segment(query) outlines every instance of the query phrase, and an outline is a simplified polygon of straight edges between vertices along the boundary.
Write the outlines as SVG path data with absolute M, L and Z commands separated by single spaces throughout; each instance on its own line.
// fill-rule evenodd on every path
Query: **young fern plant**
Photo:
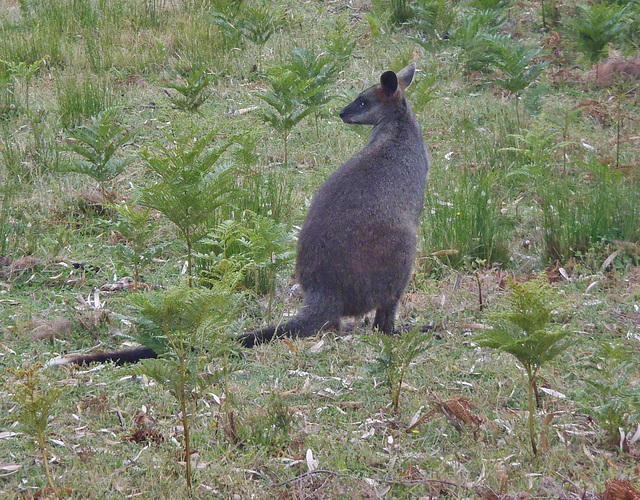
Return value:
M 571 339 L 567 340 L 570 331 L 558 326 L 550 326 L 561 301 L 558 294 L 548 282 L 545 275 L 541 273 L 532 280 L 522 283 L 509 279 L 510 290 L 504 300 L 504 305 L 499 309 L 487 314 L 487 318 L 491 327 L 476 335 L 475 340 L 479 346 L 490 347 L 513 355 L 523 366 L 527 374 L 528 384 L 529 433 L 533 454 L 537 456 L 537 438 L 534 426 L 534 395 L 537 400 L 537 379 L 539 370 L 543 365 L 557 356 L 571 344 Z
M 176 91 L 177 95 L 173 96 L 169 94 L 169 99 L 174 108 L 182 111 L 193 112 L 197 112 L 202 104 L 204 104 L 210 95 L 208 88 L 214 77 L 206 72 L 206 68 L 194 68 L 189 73 L 184 84 L 178 83 L 169 83 L 166 86 Z
M 146 376 L 155 380 L 165 388 L 179 407 L 184 439 L 185 476 L 188 490 L 192 491 L 191 449 L 191 430 L 198 403 L 207 388 L 223 379 L 225 384 L 230 371 L 229 360 L 230 343 L 223 341 L 230 319 L 238 315 L 241 295 L 234 292 L 222 282 L 207 289 L 183 284 L 163 291 L 132 295 L 129 302 L 133 310 L 130 319 L 137 324 L 141 342 L 157 351 L 160 358 L 144 360 L 130 368 L 132 373 Z M 212 371 L 207 366 L 210 359 L 209 346 L 214 346 L 216 356 L 223 357 L 222 370 Z
M 541 75 L 548 62 L 535 62 L 543 49 L 536 44 L 528 45 L 512 39 L 510 35 L 493 34 L 495 35 L 485 35 L 485 39 L 489 44 L 492 66 L 499 71 L 499 76 L 493 77 L 491 80 L 510 92 L 515 96 L 515 105 L 517 122 L 520 126 L 519 101 L 521 94 Z
M 58 498 L 58 490 L 55 486 L 49 463 L 49 456 L 48 439 L 50 434 L 49 425 L 55 414 L 58 400 L 65 391 L 66 387 L 51 387 L 41 372 L 42 366 L 37 363 L 25 369 L 7 369 L 3 375 L 3 387 L 13 395 L 13 399 L 18 408 L 11 414 L 11 418 L 18 423 L 18 430 L 31 437 L 34 441 L 39 451 L 43 461 L 46 478 L 54 496 Z
M 166 243 L 150 247 L 149 243 L 152 239 L 157 228 L 157 223 L 150 214 L 151 209 L 141 207 L 133 203 L 123 202 L 117 205 L 112 205 L 117 217 L 115 222 L 109 221 L 110 228 L 115 229 L 122 237 L 125 243 L 119 243 L 113 247 L 117 255 L 133 273 L 134 279 L 133 291 L 138 291 L 140 279 L 140 273 L 145 266 L 162 251 Z
M 319 98 L 324 89 L 316 84 L 315 79 L 309 79 L 292 70 L 286 66 L 274 66 L 267 71 L 266 79 L 271 89 L 255 94 L 261 99 L 271 106 L 260 113 L 262 119 L 269 124 L 281 135 L 284 146 L 284 164 L 288 165 L 288 139 L 292 129 L 310 114 L 315 112 L 322 103 L 327 102 Z
M 464 66 L 467 71 L 487 71 L 491 61 L 486 36 L 494 35 L 507 23 L 501 11 L 488 9 L 490 10 L 477 11 L 470 13 L 464 15 L 458 28 L 452 31 L 450 38 L 452 44 L 461 48 L 462 52 L 461 56 L 463 61 Z
M 212 8 L 209 12 L 209 17 L 212 24 L 218 28 L 225 51 L 229 53 L 235 52 L 233 49 L 240 47 L 243 41 L 243 33 L 240 26 L 244 7 L 241 1 L 234 1 L 230 2 L 226 0 L 212 3 Z
M 284 27 L 286 23 L 284 11 L 275 8 L 270 4 L 264 3 L 263 5 L 254 7 L 246 7 L 241 12 L 241 17 L 238 25 L 243 36 L 257 46 L 258 50 L 258 61 L 256 67 L 258 74 L 261 72 L 264 46 L 274 34 Z
M 326 50 L 330 58 L 331 63 L 336 67 L 334 71 L 336 77 L 339 72 L 347 67 L 352 59 L 352 55 L 356 45 L 356 39 L 351 35 L 348 22 L 344 20 L 335 20 L 330 33 L 326 37 L 327 41 Z
M 25 91 L 25 107 L 26 115 L 29 116 L 29 97 L 30 87 L 32 79 L 42 66 L 46 64 L 46 60 L 38 60 L 31 64 L 24 61 L 17 63 L 9 61 L 0 60 L 0 62 L 7 66 L 9 73 L 17 79 L 21 79 L 24 81 Z
M 329 87 L 334 83 L 338 73 L 346 63 L 344 56 L 349 47 L 339 47 L 335 41 L 333 45 L 336 51 L 325 54 L 318 54 L 312 49 L 296 47 L 292 50 L 289 63 L 283 67 L 296 75 L 302 81 L 306 81 L 307 95 L 303 99 L 303 103 L 312 108 L 317 135 L 319 138 L 318 119 L 321 108 L 330 101 L 332 97 L 329 92 Z
M 576 4 L 576 15 L 571 17 L 567 18 L 566 30 L 581 52 L 587 57 L 591 64 L 596 64 L 596 82 L 599 75 L 599 67 L 598 63 L 602 57 L 608 44 L 617 40 L 623 36 L 627 27 L 626 22 L 627 11 L 631 4 L 620 6 L 606 2 L 595 2 L 591 5 Z
M 150 186 L 142 193 L 139 203 L 143 206 L 159 211 L 176 226 L 185 241 L 187 249 L 187 273 L 191 284 L 193 273 L 192 268 L 194 243 L 203 235 L 204 229 L 214 214 L 216 209 L 223 204 L 232 190 L 233 182 L 232 170 L 233 164 L 218 164 L 219 160 L 232 143 L 233 139 L 222 141 L 210 147 L 218 130 L 213 130 L 194 142 L 190 142 L 191 135 L 178 138 L 173 147 L 161 146 L 159 155 L 153 156 L 146 150 L 142 155 L 148 168 L 156 176 L 156 182 Z
M 3 168 L 0 169 L 0 255 L 4 255 L 11 254 L 12 248 L 12 239 L 11 237 L 15 230 L 12 214 L 15 208 L 15 203 L 24 185 L 24 164 L 22 155 L 18 146 L 6 127 L 2 126 L 0 134 L 0 159 Z
M 202 277 L 206 280 L 218 280 L 231 270 L 237 273 L 237 284 L 258 294 L 268 293 L 268 320 L 271 321 L 273 298 L 275 294 L 277 273 L 284 268 L 289 267 L 294 259 L 295 253 L 290 227 L 250 211 L 244 211 L 242 220 L 225 220 L 214 227 L 198 244 L 199 251 L 196 255 Z
M 411 27 L 415 28 L 416 34 L 408 37 L 420 45 L 426 50 L 435 50 L 437 43 L 445 37 L 448 37 L 454 22 L 458 14 L 460 7 L 445 0 L 432 0 L 423 2 L 415 2 L 414 9 L 415 16 L 406 23 Z
M 475 0 L 471 2 L 470 1 L 470 5 L 480 10 L 504 10 L 509 6 L 510 0 Z
M 387 335 L 381 334 L 363 337 L 366 343 L 378 351 L 375 363 L 369 364 L 368 371 L 374 375 L 380 375 L 389 389 L 394 412 L 397 413 L 399 409 L 402 386 L 411 363 L 429 348 L 429 340 L 431 335 L 416 328 L 399 335 Z
M 586 365 L 589 375 L 584 381 L 588 384 L 580 399 L 584 402 L 584 411 L 595 419 L 606 432 L 606 442 L 619 444 L 622 452 L 626 443 L 624 438 L 626 429 L 631 434 L 640 416 L 640 388 L 634 384 L 634 374 L 637 370 L 637 362 L 632 351 L 623 344 L 612 344 L 604 341 L 594 353 Z
M 63 167 L 63 171 L 70 171 L 90 176 L 99 183 L 101 191 L 104 196 L 107 183 L 117 176 L 121 174 L 126 166 L 133 162 L 134 156 L 120 157 L 116 154 L 132 138 L 132 134 L 127 131 L 124 126 L 119 125 L 116 120 L 116 108 L 109 108 L 92 117 L 89 124 L 79 126 L 68 132 L 68 136 L 66 139 L 67 149 L 82 158 L 77 162 L 73 162 Z

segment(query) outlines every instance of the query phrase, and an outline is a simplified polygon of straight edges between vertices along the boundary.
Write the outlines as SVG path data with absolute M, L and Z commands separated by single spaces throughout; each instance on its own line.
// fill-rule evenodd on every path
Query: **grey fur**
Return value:
M 295 317 L 282 325 L 247 333 L 239 337 L 240 342 L 248 347 L 280 337 L 307 337 L 326 327 L 339 325 L 341 317 L 361 315 L 376 309 L 374 327 L 387 334 L 393 333 L 397 306 L 409 280 L 416 253 L 416 243 L 420 214 L 423 206 L 424 190 L 429 164 L 420 129 L 407 103 L 404 90 L 411 84 L 416 66 L 412 63 L 397 74 L 387 71 L 381 75 L 381 83 L 366 90 L 339 113 L 345 123 L 374 125 L 371 135 L 364 149 L 352 157 L 330 176 L 318 191 L 312 203 L 299 236 L 296 269 L 298 279 L 305 293 L 304 305 Z

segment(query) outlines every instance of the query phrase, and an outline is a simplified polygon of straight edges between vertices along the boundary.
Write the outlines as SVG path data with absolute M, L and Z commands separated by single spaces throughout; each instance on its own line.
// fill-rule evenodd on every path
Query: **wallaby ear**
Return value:
M 398 78 L 396 74 L 392 71 L 386 71 L 381 75 L 380 80 L 381 87 L 384 92 L 386 96 L 391 96 L 397 91 L 398 85 Z
M 416 67 L 415 63 L 412 63 L 407 66 L 398 72 L 397 76 L 399 83 L 400 87 L 403 91 L 411 85 L 415 72 Z

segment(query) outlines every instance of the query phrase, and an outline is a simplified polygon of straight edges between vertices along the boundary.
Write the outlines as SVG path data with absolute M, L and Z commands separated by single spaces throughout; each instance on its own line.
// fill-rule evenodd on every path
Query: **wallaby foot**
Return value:
M 278 327 L 268 327 L 263 329 L 250 332 L 238 336 L 236 340 L 244 347 L 251 348 L 257 345 L 270 342 L 275 339 L 284 337 L 295 338 L 303 338 L 313 335 L 319 331 L 328 329 L 339 330 L 341 325 L 340 319 L 327 322 L 324 327 L 321 325 L 317 327 L 307 325 L 295 320 L 284 324 Z
M 276 327 L 269 327 L 264 329 L 246 333 L 238 336 L 237 339 L 240 345 L 244 347 L 251 348 L 257 345 L 264 343 L 269 342 L 275 338 L 276 332 Z
M 316 291 L 307 293 L 304 305 L 299 311 L 297 315 L 289 321 L 279 326 L 252 331 L 237 337 L 238 342 L 245 347 L 253 347 L 260 344 L 269 342 L 275 339 L 284 337 L 295 338 L 309 337 L 324 329 L 340 327 L 340 312 L 342 308 L 340 300 L 330 293 Z
M 396 313 L 397 303 L 392 304 L 394 305 L 377 308 L 374 321 L 373 328 L 381 332 L 389 335 L 394 333 L 395 313 Z

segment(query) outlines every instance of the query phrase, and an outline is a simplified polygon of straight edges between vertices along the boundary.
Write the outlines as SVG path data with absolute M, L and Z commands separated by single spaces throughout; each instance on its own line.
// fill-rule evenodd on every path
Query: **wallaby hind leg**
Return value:
M 376 311 L 373 327 L 374 328 L 385 334 L 390 335 L 394 333 L 395 316 L 398 303 L 398 301 L 379 307 Z
M 240 344 L 244 347 L 251 348 L 255 346 L 263 343 L 270 342 L 274 338 L 276 331 L 276 327 L 269 327 L 267 328 L 250 332 L 238 336 L 237 339 Z
M 342 310 L 341 301 L 331 294 L 318 292 L 310 292 L 306 295 L 304 304 L 296 316 L 289 321 L 277 327 L 271 327 L 244 334 L 238 337 L 240 344 L 246 347 L 250 347 L 271 341 L 276 338 L 286 337 L 297 338 L 310 336 L 327 327 L 333 327 L 340 324 L 340 318 Z

